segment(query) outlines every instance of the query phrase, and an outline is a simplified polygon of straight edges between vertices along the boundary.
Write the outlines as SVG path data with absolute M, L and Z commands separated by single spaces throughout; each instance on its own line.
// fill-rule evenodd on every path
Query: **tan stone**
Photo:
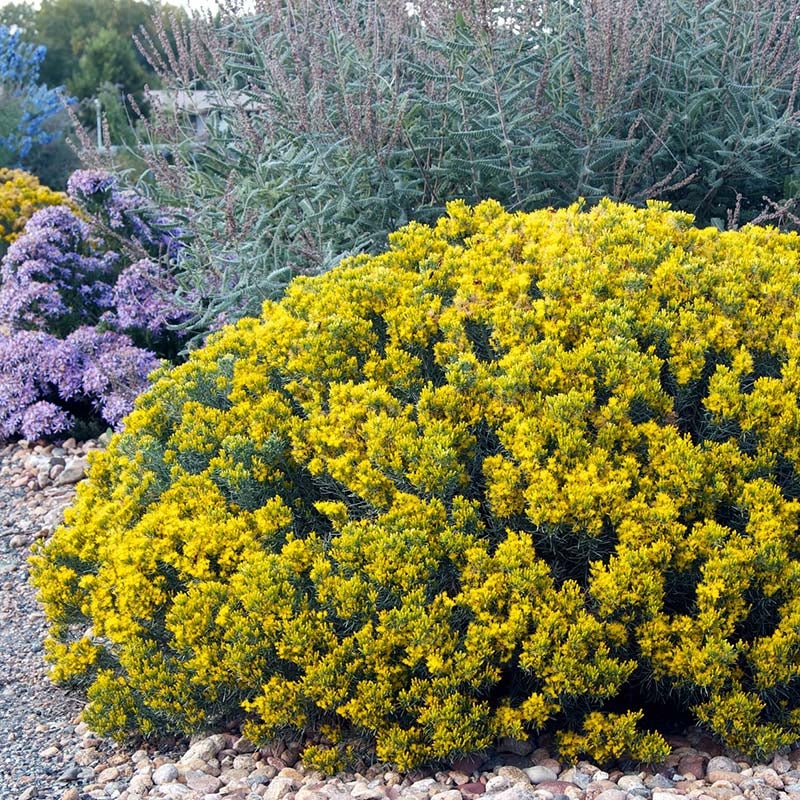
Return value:
M 705 789 L 705 794 L 716 800 L 731 800 L 742 796 L 739 788 L 727 781 L 718 781 Z
M 293 767 L 284 767 L 277 773 L 277 777 L 292 779 L 299 784 L 305 781 L 307 777 L 304 773 Z
M 239 753 L 254 753 L 257 749 L 253 742 L 242 735 L 233 742 L 233 749 Z
M 130 781 L 128 787 L 129 793 L 136 796 L 145 796 L 153 786 L 153 782 L 149 772 L 140 772 L 133 776 Z
M 710 759 L 707 765 L 707 771 L 741 772 L 741 768 L 737 762 L 730 758 L 722 755 L 717 755 Z
M 626 800 L 628 794 L 622 790 L 617 788 L 607 789 L 598 795 L 597 796 L 597 800 Z
M 96 782 L 104 784 L 117 780 L 120 776 L 120 770 L 115 766 L 111 766 L 101 771 L 96 777 Z
M 591 782 L 585 791 L 585 796 L 586 800 L 594 800 L 608 790 L 618 790 L 618 786 L 613 782 L 607 779 L 599 779 Z
M 201 739 L 192 744 L 180 760 L 182 764 L 187 764 L 195 759 L 199 759 L 205 762 L 214 757 L 226 746 L 227 742 L 226 737 L 222 734 L 217 734 Z
M 431 800 L 462 800 L 462 795 L 459 789 L 450 789 L 443 792 L 437 793 L 431 796 Z
M 517 767 L 511 766 L 502 766 L 497 769 L 497 775 L 506 778 L 513 783 L 519 783 L 529 785 L 531 781 L 525 771 Z
M 706 781 L 711 784 L 719 782 L 727 782 L 737 787 L 742 778 L 741 773 L 718 769 L 709 769 L 706 774 Z
M 298 788 L 296 781 L 291 778 L 280 777 L 276 777 L 268 784 L 266 792 L 264 796 L 266 800 L 282 800 L 290 793 Z
M 761 766 L 753 770 L 754 777 L 757 777 L 761 779 L 769 786 L 779 790 L 783 790 L 784 786 L 783 780 L 773 768 Z
M 211 794 L 217 792 L 222 785 L 222 781 L 219 778 L 204 772 L 194 770 L 190 770 L 184 774 L 186 785 L 195 791 L 203 795 Z
M 306 787 L 302 787 L 295 793 L 295 800 L 327 800 L 328 796 L 319 791 Z

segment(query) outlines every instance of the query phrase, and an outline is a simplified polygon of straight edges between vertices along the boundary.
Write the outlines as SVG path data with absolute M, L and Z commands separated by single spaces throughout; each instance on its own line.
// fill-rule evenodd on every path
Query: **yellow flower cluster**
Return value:
M 394 235 L 387 254 L 345 262 L 326 277 L 296 280 L 283 301 L 219 334 L 185 364 L 163 373 L 92 468 L 64 525 L 33 560 L 33 576 L 53 627 L 49 650 L 56 678 L 89 686 L 88 720 L 101 732 L 189 730 L 247 711 L 251 736 L 264 740 L 287 727 L 325 729 L 332 750 L 316 744 L 306 758 L 330 769 L 350 732 L 373 738 L 378 757 L 404 767 L 486 747 L 496 739 L 557 726 L 564 755 L 656 760 L 666 753 L 662 736 L 646 730 L 648 703 L 674 697 L 724 741 L 744 750 L 768 751 L 800 737 L 800 407 L 800 238 L 757 227 L 729 233 L 693 228 L 691 217 L 654 202 L 643 210 L 611 203 L 514 215 L 487 201 L 473 209 L 456 202 L 434 228 L 411 224 Z
M 20 236 L 28 220 L 36 211 L 45 206 L 63 204 L 68 202 L 66 195 L 43 186 L 36 177 L 23 171 L 0 168 L 0 254 L 5 247 Z

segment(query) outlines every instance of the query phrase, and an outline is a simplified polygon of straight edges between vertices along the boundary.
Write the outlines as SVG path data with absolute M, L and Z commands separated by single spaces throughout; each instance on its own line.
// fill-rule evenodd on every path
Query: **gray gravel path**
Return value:
M 48 680 L 42 645 L 46 630 L 45 619 L 29 583 L 27 560 L 31 542 L 51 530 L 61 517 L 63 508 L 73 497 L 73 486 L 50 486 L 34 492 L 19 484 L 27 472 L 33 473 L 34 458 L 26 469 L 16 448 L 0 448 L 0 800 L 62 800 L 66 789 L 80 777 L 64 769 L 64 756 L 80 748 L 84 742 L 76 730 L 76 717 L 82 705 L 81 699 L 55 686 Z

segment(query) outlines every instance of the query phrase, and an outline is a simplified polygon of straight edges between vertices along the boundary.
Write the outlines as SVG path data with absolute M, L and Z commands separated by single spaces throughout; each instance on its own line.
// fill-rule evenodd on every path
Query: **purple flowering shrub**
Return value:
M 133 399 L 148 386 L 147 376 L 159 366 L 159 359 L 150 351 L 137 347 L 126 335 L 84 326 L 62 339 L 42 331 L 21 330 L 0 336 L 0 440 L 20 435 L 30 439 L 62 433 L 72 428 L 77 421 L 90 422 L 98 419 L 115 428 L 132 408 Z
M 136 328 L 156 334 L 168 329 L 169 325 L 177 320 L 179 315 L 172 300 L 175 284 L 174 278 L 162 263 L 148 258 L 143 258 L 133 263 L 120 273 L 113 290 L 113 302 L 119 324 L 124 328 Z
M 63 434 L 81 423 L 95 429 L 111 426 L 117 429 L 138 395 L 148 386 L 148 376 L 164 358 L 175 360 L 185 337 L 174 327 L 183 317 L 172 301 L 176 286 L 168 266 L 180 247 L 177 231 L 132 192 L 120 189 L 113 175 L 96 171 L 79 171 L 69 180 L 68 191 L 82 212 L 64 205 L 45 208 L 33 215 L 19 238 L 9 248 L 0 265 L 0 440 L 22 435 L 28 439 Z
M 12 243 L 0 266 L 0 319 L 13 329 L 45 330 L 62 336 L 82 324 L 95 325 L 112 306 L 113 285 L 118 271 L 118 253 L 97 251 L 91 240 L 89 225 L 65 204 L 45 208 L 35 213 L 28 222 L 22 236 Z
M 131 189 L 122 188 L 115 177 L 102 170 L 77 170 L 68 180 L 67 191 L 93 218 L 94 222 L 107 238 L 115 239 L 121 250 L 133 256 L 154 257 L 158 260 L 173 261 L 181 246 L 182 231 L 162 212 L 147 205 L 141 196 Z

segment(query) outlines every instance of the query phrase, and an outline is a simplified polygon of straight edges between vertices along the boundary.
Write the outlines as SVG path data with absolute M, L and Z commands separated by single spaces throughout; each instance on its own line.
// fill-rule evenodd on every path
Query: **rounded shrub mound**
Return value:
M 374 741 L 378 758 L 405 767 L 487 747 L 498 737 L 552 731 L 565 757 L 661 759 L 668 748 L 657 728 L 666 708 L 680 721 L 699 721 L 729 746 L 762 756 L 800 737 L 800 407 L 800 238 L 760 227 L 725 233 L 692 227 L 692 218 L 655 202 L 642 210 L 605 201 L 595 208 L 510 214 L 488 201 L 472 209 L 456 202 L 434 228 L 413 224 L 394 234 L 389 253 L 347 261 L 326 276 L 295 281 L 284 300 L 224 331 L 144 394 L 107 451 L 96 458 L 64 525 L 33 560 L 34 578 L 52 625 L 48 649 L 56 679 L 87 688 L 89 724 L 104 733 L 187 731 L 236 719 L 260 742 L 287 729 L 316 732 L 305 752 L 306 762 L 332 768 L 351 736 Z

